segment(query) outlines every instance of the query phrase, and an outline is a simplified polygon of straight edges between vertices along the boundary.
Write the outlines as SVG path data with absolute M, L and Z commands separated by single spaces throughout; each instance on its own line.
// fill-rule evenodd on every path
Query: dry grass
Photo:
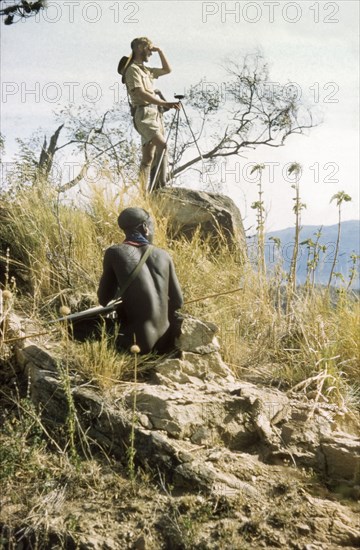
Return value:
M 88 340 L 81 344 L 77 343 L 68 343 L 67 356 L 68 354 L 71 369 L 74 370 L 90 383 L 106 391 L 122 381 L 131 382 L 134 377 L 134 355 L 117 351 L 114 339 L 103 333 L 100 340 L 94 341 Z M 146 354 L 137 359 L 138 363 L 138 372 L 141 376 L 147 373 L 151 369 L 156 357 L 152 354 Z
M 127 206 L 141 206 L 150 211 L 156 221 L 155 244 L 168 250 L 173 258 L 185 298 L 184 312 L 218 324 L 223 357 L 239 376 L 250 376 L 261 371 L 263 379 L 282 381 L 289 387 L 308 379 L 321 380 L 321 398 L 343 403 L 349 399 L 353 404 L 359 364 L 359 307 L 357 298 L 344 292 L 332 298 L 327 290 L 316 290 L 293 297 L 292 310 L 287 316 L 279 300 L 279 281 L 267 281 L 254 272 L 250 265 L 243 263 L 225 246 L 214 249 L 210 241 L 205 242 L 197 232 L 191 240 L 169 238 L 166 218 L 160 215 L 158 199 L 142 196 L 136 190 L 123 192 L 105 181 L 88 189 L 82 207 L 60 200 L 53 188 L 45 185 L 19 191 L 15 200 L 8 199 L 1 237 L 2 257 L 10 244 L 10 257 L 26 266 L 35 308 L 39 315 L 63 303 L 75 306 L 79 296 L 88 296 L 88 305 L 96 303 L 96 290 L 101 271 L 103 252 L 111 244 L 121 241 L 122 235 L 117 226 L 118 211 Z M 117 355 L 111 342 L 105 338 L 100 342 L 90 342 L 81 346 L 79 368 L 102 387 L 127 376 L 131 369 L 128 358 Z M 322 373 L 326 374 L 319 378 L 313 378 Z M 264 370 L 264 365 L 272 365 Z
M 280 385 L 314 400 L 333 402 L 350 411 L 359 407 L 360 397 L 358 382 L 360 317 L 359 300 L 344 291 L 332 297 L 325 288 L 293 296 L 291 314 L 286 316 L 284 304 L 279 303 L 278 282 L 264 280 L 247 265 L 242 263 L 224 246 L 214 250 L 210 242 L 204 242 L 197 233 L 190 242 L 184 238 L 176 240 L 168 237 L 167 220 L 158 214 L 158 206 L 149 199 L 103 185 L 91 188 L 84 208 L 59 202 L 55 192 L 49 188 L 21 190 L 16 201 L 8 201 L 0 238 L 2 257 L 6 258 L 6 248 L 10 244 L 10 260 L 16 260 L 9 272 L 17 278 L 18 264 L 25 266 L 30 285 L 26 300 L 33 299 L 31 309 L 39 319 L 46 314 L 56 316 L 58 305 L 76 303 L 74 296 L 86 296 L 94 302 L 104 249 L 123 238 L 116 223 L 119 210 L 125 206 L 140 205 L 155 216 L 156 230 L 155 244 L 171 252 L 186 301 L 183 311 L 218 325 L 222 355 L 237 376 Z M 154 497 L 154 506 L 151 516 L 185 547 L 192 548 L 201 522 L 212 515 L 207 501 L 181 513 L 171 507 L 171 497 L 163 495 L 148 479 L 143 484 L 139 472 L 135 482 L 128 479 L 125 464 L 115 463 L 91 443 L 78 427 L 75 410 L 71 421 L 52 434 L 43 426 L 40 416 L 28 399 L 12 393 L 9 385 L 6 396 L 0 393 L 1 416 L 0 447 L 2 498 L 2 521 L 9 531 L 3 531 L 10 541 L 21 538 L 27 542 L 35 531 L 39 546 L 49 544 L 49 535 L 55 531 L 77 542 L 82 519 L 88 511 L 83 505 L 95 502 L 97 510 L 127 506 L 131 511 L 136 496 L 146 502 Z M 67 381 L 73 368 L 84 379 L 104 392 L 122 382 L 131 383 L 134 379 L 134 356 L 116 353 L 113 340 L 104 333 L 100 341 L 89 341 L 82 344 L 70 342 L 64 329 L 60 334 L 65 366 L 62 374 Z M 156 358 L 150 355 L 138 359 L 139 376 L 151 368 Z M 12 285 L 13 297 L 2 313 L 6 317 L 19 299 Z M 0 363 L 4 356 L 6 332 L 0 338 Z M 223 531 L 220 540 L 237 541 L 233 533 Z M 110 531 L 122 523 L 116 513 Z M 68 384 L 69 401 L 71 405 L 71 388 Z M 161 547 L 154 541 L 154 548 Z

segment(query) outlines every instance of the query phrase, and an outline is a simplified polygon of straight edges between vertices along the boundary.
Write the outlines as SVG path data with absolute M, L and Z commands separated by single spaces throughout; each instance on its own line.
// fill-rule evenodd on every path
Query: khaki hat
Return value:
M 122 82 L 125 83 L 125 73 L 132 59 L 132 54 L 129 55 L 131 56 L 123 56 L 120 60 L 118 64 L 117 70 L 118 74 L 122 75 Z

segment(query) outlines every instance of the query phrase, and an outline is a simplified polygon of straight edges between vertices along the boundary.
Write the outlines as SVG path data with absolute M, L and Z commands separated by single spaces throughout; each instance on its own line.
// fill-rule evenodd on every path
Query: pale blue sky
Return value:
M 268 209 L 267 230 L 273 230 L 292 225 L 292 191 L 289 182 L 283 181 L 282 170 L 285 164 L 294 160 L 303 164 L 304 172 L 301 182 L 302 197 L 307 206 L 302 217 L 303 224 L 331 224 L 337 221 L 336 206 L 329 203 L 331 196 L 341 189 L 353 196 L 353 202 L 344 206 L 343 219 L 359 218 L 358 120 L 359 116 L 359 2 L 351 0 L 332 2 L 311 2 L 263 1 L 250 2 L 154 1 L 121 2 L 103 0 L 50 1 L 47 15 L 8 27 L 1 24 L 2 131 L 7 141 L 8 161 L 15 149 L 14 137 L 26 137 L 40 126 L 49 134 L 56 127 L 52 112 L 58 104 L 68 103 L 72 84 L 75 103 L 83 103 L 83 92 L 101 91 L 102 97 L 97 104 L 100 113 L 112 104 L 117 89 L 125 97 L 116 72 L 118 58 L 129 53 L 131 40 L 137 36 L 148 36 L 166 52 L 174 71 L 162 79 L 161 89 L 169 99 L 174 92 L 182 92 L 202 78 L 220 83 L 224 80 L 223 61 L 260 48 L 270 63 L 272 82 L 296 82 L 308 100 L 317 99 L 316 108 L 324 118 L 323 124 L 305 136 L 292 137 L 282 149 L 264 148 L 246 153 L 247 158 L 235 159 L 219 167 L 218 177 L 225 178 L 224 189 L 240 207 L 246 226 L 254 224 L 254 213 L 250 206 L 256 198 L 256 185 L 244 178 L 245 164 L 249 162 L 276 162 L 274 183 L 265 183 L 265 199 Z M 157 65 L 156 53 L 151 60 L 151 65 Z M 225 170 L 236 170 L 236 177 Z M 186 183 L 191 186 L 191 172 Z M 57 94 L 59 101 L 50 102 Z M 273 9 L 273 22 L 269 21 Z M 318 168 L 319 182 L 315 177 Z

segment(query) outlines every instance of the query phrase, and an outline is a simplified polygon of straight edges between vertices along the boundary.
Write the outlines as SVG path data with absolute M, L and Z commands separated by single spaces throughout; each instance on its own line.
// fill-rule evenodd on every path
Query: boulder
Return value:
M 200 235 L 206 239 L 210 237 L 213 245 L 224 245 L 224 238 L 228 246 L 238 254 L 241 260 L 246 257 L 246 239 L 240 212 L 233 200 L 226 196 L 183 188 L 168 188 L 159 190 L 156 194 L 156 205 L 160 211 L 168 220 L 170 233 L 175 237 L 183 235 L 191 239 L 196 230 L 200 229 Z
M 188 315 L 184 315 L 181 324 L 179 336 L 176 338 L 175 343 L 176 348 L 184 352 L 192 352 L 202 354 L 207 354 L 220 349 L 220 346 L 215 336 L 218 331 L 217 325 L 209 322 L 205 322 Z

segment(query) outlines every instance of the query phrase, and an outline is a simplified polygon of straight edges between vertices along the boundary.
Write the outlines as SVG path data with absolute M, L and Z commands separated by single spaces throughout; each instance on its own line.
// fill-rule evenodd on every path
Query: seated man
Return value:
M 127 350 L 135 343 L 140 347 L 140 353 L 147 353 L 154 350 L 160 353 L 168 351 L 173 343 L 176 320 L 175 312 L 182 306 L 183 300 L 181 291 L 172 260 L 167 252 L 153 245 L 151 253 L 135 278 L 124 292 L 122 297 L 123 301 L 118 312 L 120 323 L 120 334 L 117 341 L 118 346 L 122 349 Z M 120 213 L 118 220 L 119 227 L 125 232 L 126 238 L 122 244 L 112 246 L 106 250 L 103 265 L 103 273 L 99 284 L 98 293 L 99 303 L 104 306 L 116 296 L 118 289 L 123 288 L 133 270 L 137 265 L 153 240 L 153 223 L 150 216 L 144 209 L 136 208 L 127 208 Z

